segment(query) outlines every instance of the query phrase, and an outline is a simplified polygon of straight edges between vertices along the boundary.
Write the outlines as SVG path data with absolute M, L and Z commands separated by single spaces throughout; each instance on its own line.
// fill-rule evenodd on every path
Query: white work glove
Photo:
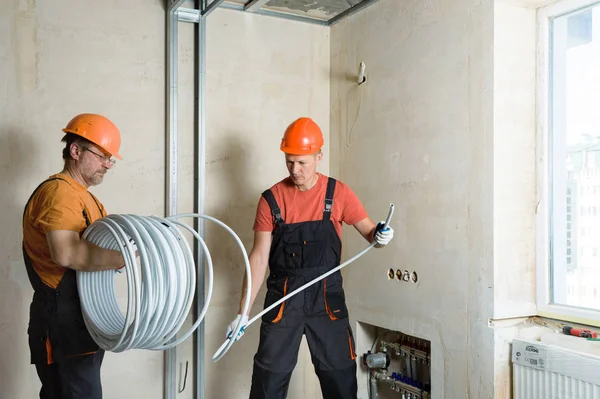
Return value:
M 247 315 L 244 315 L 238 314 L 234 320 L 228 325 L 226 335 L 226 339 L 229 339 L 232 333 L 235 329 L 241 318 L 242 320 L 242 326 L 235 340 L 236 341 L 241 338 L 244 334 L 244 331 L 245 327 L 248 323 L 249 319 Z
M 374 239 L 379 245 L 384 246 L 388 244 L 392 240 L 394 231 L 389 225 L 384 228 L 385 222 L 381 220 L 376 227 L 374 234 Z

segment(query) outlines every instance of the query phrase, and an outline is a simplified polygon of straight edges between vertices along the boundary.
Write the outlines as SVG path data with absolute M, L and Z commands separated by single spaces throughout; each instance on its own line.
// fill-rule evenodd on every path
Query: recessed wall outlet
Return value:
M 410 281 L 410 272 L 407 270 L 405 270 L 402 276 L 402 280 L 406 282 Z
M 416 271 L 413 271 L 412 276 L 412 282 L 415 283 L 418 281 L 418 275 Z
M 402 281 L 402 271 L 401 269 L 397 269 L 396 272 L 396 278 L 400 281 Z
M 389 268 L 387 272 L 387 276 L 389 280 L 395 279 L 399 281 L 417 283 L 419 279 L 419 277 L 416 271 L 403 270 L 399 269 L 394 270 L 393 268 Z

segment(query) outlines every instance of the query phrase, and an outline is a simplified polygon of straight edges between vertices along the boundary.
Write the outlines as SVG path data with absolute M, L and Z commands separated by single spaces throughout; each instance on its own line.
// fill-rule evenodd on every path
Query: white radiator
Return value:
M 513 399 L 600 399 L 600 357 L 590 355 L 542 343 L 519 340 L 514 340 L 512 346 L 513 378 Z

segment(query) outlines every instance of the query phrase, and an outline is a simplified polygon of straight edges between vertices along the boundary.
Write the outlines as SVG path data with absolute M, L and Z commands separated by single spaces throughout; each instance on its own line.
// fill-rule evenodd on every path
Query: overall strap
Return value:
M 92 193 L 88 191 L 88 192 L 96 204 L 98 209 L 101 216 L 101 217 L 105 217 L 107 215 L 104 215 L 104 214 L 98 200 L 97 199 Z
M 35 292 L 44 292 L 48 294 L 52 293 L 54 290 L 43 283 L 41 279 L 37 273 L 34 269 L 32 264 L 31 259 L 27 253 L 23 243 L 22 248 L 24 261 L 29 280 Z M 40 188 L 46 183 L 55 180 L 62 180 L 66 182 L 67 181 L 59 177 L 54 177 L 46 180 L 39 184 L 30 196 L 24 208 L 23 214 L 23 218 L 25 217 L 25 213 L 33 197 Z
M 262 193 L 262 195 L 265 199 L 269 205 L 272 214 L 274 218 L 274 222 L 278 225 L 284 224 L 285 222 L 282 218 L 280 209 L 277 203 L 273 194 L 270 189 L 268 189 Z
M 94 201 L 97 206 L 98 209 L 101 216 L 102 217 L 104 217 L 105 216 L 100 205 L 98 200 L 96 198 L 92 193 L 88 191 L 88 193 Z M 90 226 L 91 224 L 91 220 L 90 222 L 89 216 L 86 210 L 84 208 L 83 211 L 83 216 L 86 222 L 86 228 Z
M 54 177 L 46 180 L 39 184 L 30 196 L 24 208 L 23 215 L 22 217 L 24 217 L 27 208 L 33 197 L 36 193 L 45 183 L 56 180 L 61 180 L 69 184 L 68 181 L 60 177 Z M 100 205 L 98 200 L 92 193 L 88 191 L 88 193 L 91 197 L 97 206 L 100 214 L 103 218 L 105 216 Z M 89 216 L 85 208 L 82 212 L 84 218 L 86 222 L 86 226 L 88 228 L 91 223 Z
M 331 213 L 333 204 L 333 200 L 336 183 L 336 179 L 329 177 L 328 180 L 324 204 L 323 216 L 323 220 L 330 220 Z

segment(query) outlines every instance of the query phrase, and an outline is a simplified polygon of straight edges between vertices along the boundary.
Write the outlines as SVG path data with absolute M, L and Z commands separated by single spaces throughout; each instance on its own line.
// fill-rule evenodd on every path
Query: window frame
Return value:
M 550 224 L 551 217 L 549 205 L 550 199 L 550 173 L 549 164 L 551 157 L 550 138 L 551 96 L 552 92 L 551 81 L 552 66 L 551 61 L 550 23 L 552 19 L 573 12 L 600 4 L 600 0 L 564 0 L 537 9 L 536 21 L 537 27 L 537 59 L 536 84 L 537 114 L 536 118 L 537 166 L 536 249 L 536 302 L 538 315 L 545 317 L 588 325 L 600 327 L 600 310 L 588 309 L 550 303 L 551 295 Z

